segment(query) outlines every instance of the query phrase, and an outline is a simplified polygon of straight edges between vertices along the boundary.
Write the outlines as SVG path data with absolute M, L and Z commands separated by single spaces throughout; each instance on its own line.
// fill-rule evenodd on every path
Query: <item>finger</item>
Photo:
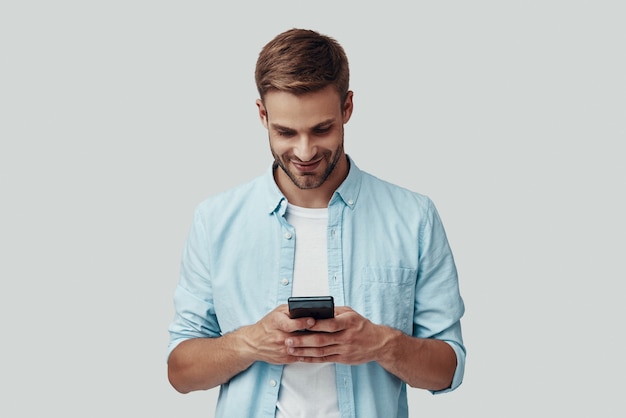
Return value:
M 335 316 L 340 315 L 347 312 L 355 312 L 350 307 L 346 306 L 336 306 L 335 309 Z
M 335 355 L 330 356 L 322 357 L 293 357 L 297 362 L 304 363 L 318 364 L 325 363 L 343 363 L 350 364 L 341 361 L 340 357 Z
M 279 330 L 283 332 L 289 333 L 309 328 L 315 324 L 315 319 L 306 317 L 292 319 L 289 315 L 287 305 L 280 305 L 266 316 L 265 321 L 269 328 Z
M 319 347 L 287 347 L 287 353 L 292 356 L 306 359 L 307 358 L 317 358 L 315 359 L 327 358 L 338 355 L 337 348 L 339 348 L 335 345 L 329 345 L 331 346 Z
M 324 332 L 307 332 L 301 333 L 293 333 L 285 339 L 285 345 L 290 348 L 316 348 L 332 346 L 337 344 L 336 334 Z
M 344 329 L 343 322 L 338 320 L 334 318 L 325 319 L 317 320 L 314 325 L 309 327 L 307 330 L 317 332 L 332 333 L 340 331 Z
M 289 318 L 284 324 L 283 330 L 290 333 L 303 330 L 307 330 L 311 328 L 316 324 L 316 319 L 308 317 L 299 318 L 293 319 Z

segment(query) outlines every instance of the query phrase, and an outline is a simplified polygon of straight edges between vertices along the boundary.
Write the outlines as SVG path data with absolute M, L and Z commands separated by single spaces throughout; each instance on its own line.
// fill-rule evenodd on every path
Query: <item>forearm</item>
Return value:
M 170 382 L 175 389 L 182 393 L 213 388 L 226 382 L 239 373 L 247 369 L 254 361 L 251 351 L 247 349 L 247 344 L 241 329 L 217 338 L 198 338 L 187 340 L 181 343 L 173 350 L 168 359 L 168 377 Z
M 450 387 L 457 365 L 456 355 L 453 349 L 445 342 L 440 340 L 419 338 L 412 337 L 392 328 L 384 327 L 381 330 L 383 334 L 383 348 L 379 351 L 380 355 L 377 360 L 380 365 L 388 371 L 398 377 L 412 387 L 436 391 Z

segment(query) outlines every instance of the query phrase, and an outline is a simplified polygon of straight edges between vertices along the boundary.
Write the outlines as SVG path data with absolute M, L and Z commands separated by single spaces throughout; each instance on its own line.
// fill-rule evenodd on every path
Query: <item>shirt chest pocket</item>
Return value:
M 363 274 L 364 300 L 365 304 L 364 309 L 365 314 L 372 322 L 390 326 L 411 335 L 413 326 L 414 295 L 415 289 L 416 273 L 415 269 L 396 267 L 364 267 Z

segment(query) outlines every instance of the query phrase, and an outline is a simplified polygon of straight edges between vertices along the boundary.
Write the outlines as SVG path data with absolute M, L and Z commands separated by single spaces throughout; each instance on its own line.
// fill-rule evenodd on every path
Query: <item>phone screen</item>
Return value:
M 332 296 L 305 296 L 303 297 L 289 297 L 288 302 L 289 310 L 291 318 L 310 317 L 317 319 L 325 319 L 334 317 L 334 300 Z

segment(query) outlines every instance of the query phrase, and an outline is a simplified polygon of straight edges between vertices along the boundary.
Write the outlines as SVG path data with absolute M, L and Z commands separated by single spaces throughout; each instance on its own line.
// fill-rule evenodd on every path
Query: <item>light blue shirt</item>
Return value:
M 457 367 L 451 387 L 438 393 L 454 390 L 461 384 L 465 366 L 465 348 L 463 343 L 460 320 L 464 312 L 464 304 L 459 291 L 456 267 L 441 220 L 431 200 L 427 197 L 381 180 L 360 170 L 351 159 L 349 175 L 333 195 L 328 206 L 328 231 L 327 235 L 329 288 L 337 306 L 346 305 L 378 324 L 388 325 L 415 337 L 436 338 L 447 342 L 457 354 Z M 206 200 L 197 207 L 182 258 L 180 280 L 174 295 L 175 317 L 169 328 L 170 336 L 168 355 L 182 341 L 193 338 L 218 337 L 243 326 L 255 323 L 278 305 L 286 302 L 291 293 L 297 231 L 284 220 L 287 202 L 273 180 L 273 168 L 264 175 Z M 354 366 L 335 364 L 338 404 L 342 417 L 408 417 L 406 384 L 374 362 Z M 216 417 L 274 417 L 283 366 L 257 362 L 221 386 L 216 412 Z

